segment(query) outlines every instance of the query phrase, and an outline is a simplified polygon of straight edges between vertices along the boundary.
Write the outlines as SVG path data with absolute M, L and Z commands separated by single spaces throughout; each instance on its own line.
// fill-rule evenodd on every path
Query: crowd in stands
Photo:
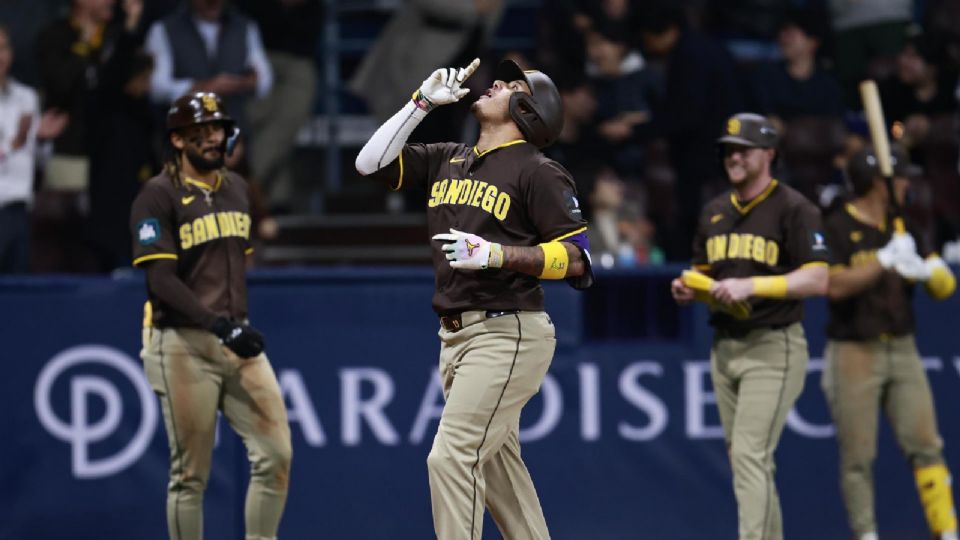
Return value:
M 689 259 L 691 235 L 703 203 L 726 186 L 714 141 L 730 114 L 748 110 L 769 116 L 781 133 L 775 174 L 829 211 L 844 199 L 844 162 L 869 139 L 856 85 L 864 78 L 877 79 L 889 129 L 923 171 L 913 182 L 909 213 L 948 256 L 960 247 L 960 174 L 958 170 L 960 38 L 960 0 L 541 0 L 531 47 L 510 49 L 497 43 L 497 30 L 511 8 L 511 0 L 408 0 L 399 4 L 361 62 L 342 82 L 344 89 L 361 99 L 378 123 L 393 114 L 432 70 L 482 57 L 481 69 L 466 84 L 476 97 L 490 84 L 492 69 L 504 55 L 551 75 L 566 105 L 564 129 L 557 143 L 544 151 L 573 172 L 591 228 L 595 257 L 603 267 L 628 267 Z M 297 134 L 315 111 L 324 2 L 316 0 L 8 0 L 0 4 L 0 272 L 107 272 L 130 265 L 129 206 L 141 182 L 157 173 L 164 154 L 163 114 L 172 100 L 187 91 L 217 91 L 240 126 L 244 141 L 230 163 L 250 177 L 257 235 L 268 241 L 278 230 L 272 217 L 297 207 L 291 162 Z M 434 110 L 411 137 L 413 142 L 475 141 L 476 127 L 466 103 Z M 424 194 L 413 192 L 399 204 L 408 212 L 422 211 Z

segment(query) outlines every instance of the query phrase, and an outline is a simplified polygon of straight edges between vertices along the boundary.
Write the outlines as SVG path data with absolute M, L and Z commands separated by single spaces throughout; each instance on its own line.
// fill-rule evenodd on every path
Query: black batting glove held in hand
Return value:
M 230 349 L 238 356 L 242 358 L 254 358 L 264 351 L 264 340 L 262 334 L 250 326 L 233 322 L 223 317 L 218 317 L 209 328 L 219 339 L 222 344 Z

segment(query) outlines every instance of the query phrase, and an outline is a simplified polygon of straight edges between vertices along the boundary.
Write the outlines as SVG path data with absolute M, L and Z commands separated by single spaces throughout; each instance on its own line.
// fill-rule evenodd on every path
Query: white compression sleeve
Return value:
M 417 107 L 413 101 L 408 101 L 406 105 L 392 117 L 382 124 L 363 147 L 356 158 L 355 165 L 358 172 L 363 175 L 368 175 L 390 164 L 400 153 L 409 136 L 426 115 L 425 111 Z

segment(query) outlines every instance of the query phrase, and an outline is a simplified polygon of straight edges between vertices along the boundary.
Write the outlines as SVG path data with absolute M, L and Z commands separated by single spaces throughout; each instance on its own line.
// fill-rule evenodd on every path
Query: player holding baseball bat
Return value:
M 876 452 L 879 410 L 881 403 L 890 421 L 896 438 L 912 468 L 929 529 L 934 539 L 956 540 L 958 530 L 948 469 L 942 455 L 943 443 L 938 431 L 932 396 L 914 338 L 913 292 L 915 281 L 923 282 L 928 293 L 937 300 L 948 297 L 955 290 L 955 278 L 939 256 L 920 245 L 921 256 L 900 212 L 912 172 L 905 150 L 889 146 L 874 82 L 868 80 L 860 86 L 874 144 L 854 155 L 848 164 L 848 178 L 854 198 L 827 217 L 825 230 L 832 257 L 828 292 L 830 317 L 822 385 L 836 426 L 840 455 L 841 486 L 851 529 L 858 540 L 877 540 L 872 467 Z

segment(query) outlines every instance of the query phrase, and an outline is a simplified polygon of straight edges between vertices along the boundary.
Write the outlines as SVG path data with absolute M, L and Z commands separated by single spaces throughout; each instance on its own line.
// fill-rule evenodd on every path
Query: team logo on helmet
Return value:
M 741 128 L 741 123 L 739 119 L 734 117 L 729 119 L 727 125 L 727 133 L 730 135 L 739 135 Z
M 201 97 L 203 107 L 207 111 L 212 113 L 218 111 L 217 100 L 213 95 L 207 94 Z

